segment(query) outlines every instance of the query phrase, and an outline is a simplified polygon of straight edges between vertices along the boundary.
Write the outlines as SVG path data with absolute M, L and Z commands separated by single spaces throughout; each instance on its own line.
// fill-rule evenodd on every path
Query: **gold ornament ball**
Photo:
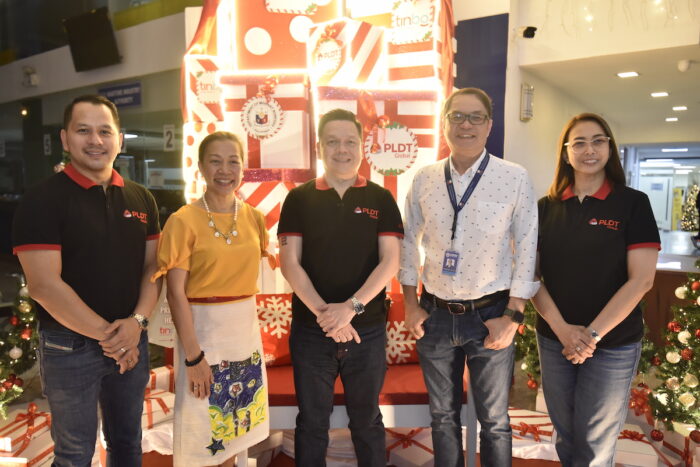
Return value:
M 666 355 L 666 357 L 667 361 L 674 364 L 678 363 L 681 359 L 681 357 L 679 353 L 674 351 L 669 351 Z
M 680 385 L 679 381 L 677 377 L 671 377 L 666 380 L 665 384 L 668 389 L 675 391 L 679 389 Z
M 686 299 L 688 291 L 687 287 L 683 286 L 679 287 L 675 289 L 675 294 L 677 298 L 682 299 Z
M 677 336 L 678 341 L 685 345 L 687 345 L 690 338 L 691 338 L 691 334 L 688 330 L 684 330 L 680 332 L 679 332 Z
M 23 313 L 27 313 L 31 311 L 32 307 L 30 303 L 26 301 L 23 300 L 19 302 L 18 306 L 18 310 Z
M 697 387 L 699 382 L 697 377 L 693 374 L 687 373 L 684 378 L 683 380 L 683 384 L 689 388 L 693 388 Z
M 687 392 L 683 394 L 677 398 L 686 409 L 689 408 L 695 404 L 696 400 L 696 399 L 691 393 Z

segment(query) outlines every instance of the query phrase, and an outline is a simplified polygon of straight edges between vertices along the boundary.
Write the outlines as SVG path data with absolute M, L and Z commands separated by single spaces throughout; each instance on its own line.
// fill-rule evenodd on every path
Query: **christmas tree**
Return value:
M 660 382 L 650 395 L 649 400 L 655 419 L 665 424 L 668 429 L 672 429 L 672 422 L 692 424 L 700 428 L 700 390 L 698 378 L 700 371 L 700 359 L 696 358 L 700 350 L 700 274 L 689 274 L 686 283 L 676 289 L 675 293 L 678 298 L 687 301 L 685 305 L 673 307 L 673 319 L 667 325 L 665 346 L 661 349 L 660 356 L 656 358 L 654 363 L 658 364 L 656 375 Z M 696 267 L 700 267 L 700 260 L 696 262 Z
M 33 367 L 36 361 L 36 353 L 38 342 L 38 338 L 36 330 L 37 322 L 35 305 L 29 295 L 24 276 L 17 274 L 18 283 L 19 287 L 12 314 L 7 322 L 0 326 L 0 417 L 5 418 L 7 405 L 22 394 L 23 379 L 17 376 Z
M 698 212 L 696 203 L 698 194 L 700 190 L 700 188 L 696 183 L 688 189 L 685 202 L 682 208 L 682 217 L 680 223 L 681 230 L 686 231 L 698 231 Z

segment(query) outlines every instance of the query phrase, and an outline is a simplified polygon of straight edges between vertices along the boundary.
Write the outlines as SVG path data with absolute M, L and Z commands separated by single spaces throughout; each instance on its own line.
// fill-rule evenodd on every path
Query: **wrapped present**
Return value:
M 267 467 L 271 463 L 273 458 L 282 450 L 283 432 L 280 430 L 272 430 L 269 437 L 263 441 L 255 445 L 248 449 L 248 460 L 247 467 Z
M 615 462 L 618 463 L 633 466 L 642 466 L 657 467 L 659 458 L 651 443 L 642 432 L 639 426 L 626 424 L 620 434 L 618 438 L 616 449 Z
M 313 85 L 352 86 L 358 84 L 377 85 L 386 81 L 386 59 L 384 51 L 384 28 L 374 26 L 366 22 L 353 20 L 346 18 L 340 18 L 329 22 L 318 24 L 311 28 L 310 36 L 307 43 L 308 65 Z
M 185 183 L 185 198 L 187 203 L 190 203 L 201 197 L 204 192 L 205 182 L 198 169 L 198 149 L 201 142 L 206 136 L 217 131 L 231 131 L 222 120 L 214 122 L 193 122 L 185 123 L 183 127 L 183 176 Z
M 665 465 L 675 467 L 693 467 L 697 446 L 690 438 L 690 431 L 695 428 L 691 425 L 687 425 L 673 422 L 673 430 L 662 429 L 663 435 L 663 440 L 652 444 L 657 450 L 660 459 Z
M 645 428 L 654 426 L 654 421 L 651 407 L 649 403 L 649 396 L 652 392 L 647 385 L 639 385 L 631 389 L 630 398 L 628 403 L 629 411 L 627 419 Z
M 426 467 L 434 465 L 434 453 L 432 447 L 432 443 L 431 432 L 429 428 L 384 428 L 387 434 L 386 447 L 388 464 L 392 464 L 398 467 Z
M 247 137 L 247 168 L 280 169 L 304 169 L 308 170 L 313 168 L 312 149 L 313 140 L 308 79 L 304 73 L 268 75 L 259 75 L 236 73 L 221 74 L 220 81 L 223 89 L 225 121 L 233 132 Z
M 223 115 L 221 102 L 222 94 L 221 89 L 217 81 L 217 74 L 221 68 L 219 64 L 221 61 L 217 56 L 192 54 L 184 56 L 184 109 L 183 113 L 187 122 L 199 122 L 222 121 Z
M 396 199 L 405 199 L 412 179 L 419 167 L 436 161 L 437 145 L 436 138 L 439 112 L 438 103 L 438 91 L 392 90 L 377 90 L 322 86 L 317 89 L 318 100 L 317 105 L 318 114 L 322 114 L 335 108 L 342 108 L 356 113 L 363 126 L 364 140 L 364 158 L 360 167 L 360 174 L 388 189 Z
M 510 408 L 509 413 L 511 427 L 514 439 L 524 439 L 533 441 L 537 443 L 552 443 L 554 430 L 551 420 L 548 414 L 539 412 Z
M 174 369 L 172 365 L 167 365 L 155 368 L 150 370 L 150 379 L 147 387 L 153 392 L 160 390 L 161 391 L 166 391 L 171 393 L 175 393 L 175 384 Z
M 291 309 L 291 294 L 257 294 L 256 298 L 257 310 L 262 339 L 265 362 L 267 366 L 291 365 L 291 358 L 289 346 L 289 336 L 291 325 L 292 316 Z
M 43 398 L 27 404 L 26 410 L 18 407 L 8 412 L 8 422 L 0 428 L 0 444 L 5 452 L 0 452 L 0 457 L 12 459 L 6 462 L 16 462 L 20 465 L 36 466 L 49 465 L 53 457 L 54 444 L 50 434 L 51 416 L 48 410 L 48 402 Z
M 250 182 L 244 181 L 239 188 L 238 192 L 241 198 L 249 204 L 261 211 L 265 217 L 266 227 L 271 237 L 275 237 L 282 205 L 286 197 L 290 190 L 298 185 L 294 182 L 283 182 L 271 180 L 271 181 Z
M 144 407 L 142 417 L 142 429 L 152 429 L 154 425 L 172 421 L 173 417 L 173 412 L 175 397 L 174 393 L 157 389 L 153 391 L 147 386 L 144 401 Z
M 234 36 L 224 44 L 220 44 L 219 48 L 231 47 L 231 43 L 237 45 L 234 59 L 235 65 L 234 69 L 241 70 L 306 69 L 306 44 L 310 27 L 315 23 L 328 21 L 341 15 L 341 0 L 326 0 L 322 2 L 311 0 L 273 0 L 259 1 L 239 0 L 230 2 L 234 5 Z

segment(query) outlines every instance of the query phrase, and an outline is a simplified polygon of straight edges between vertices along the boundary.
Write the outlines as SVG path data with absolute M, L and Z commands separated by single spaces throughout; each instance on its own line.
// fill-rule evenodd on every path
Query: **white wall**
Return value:
M 508 13 L 510 8 L 510 0 L 452 0 L 454 16 L 456 22 L 463 20 L 471 19 Z
M 185 21 L 183 12 L 144 23 L 116 32 L 116 36 L 118 47 L 123 57 L 122 63 L 94 70 L 79 73 L 75 71 L 68 46 L 63 47 L 13 62 L 0 68 L 2 83 L 0 87 L 0 103 L 8 102 L 108 82 L 123 80 L 139 76 L 180 68 L 185 49 Z M 30 65 L 37 71 L 40 81 L 37 87 L 23 87 L 22 82 L 23 75 L 22 68 Z

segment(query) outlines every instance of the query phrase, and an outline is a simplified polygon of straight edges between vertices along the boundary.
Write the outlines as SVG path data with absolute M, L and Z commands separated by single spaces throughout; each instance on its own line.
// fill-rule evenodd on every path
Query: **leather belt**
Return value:
M 424 289 L 422 296 L 439 308 L 445 309 L 454 315 L 461 315 L 468 311 L 474 311 L 481 308 L 495 305 L 496 304 L 503 299 L 509 297 L 510 290 L 503 290 L 472 300 L 455 300 L 449 301 L 441 299 L 430 293 Z

